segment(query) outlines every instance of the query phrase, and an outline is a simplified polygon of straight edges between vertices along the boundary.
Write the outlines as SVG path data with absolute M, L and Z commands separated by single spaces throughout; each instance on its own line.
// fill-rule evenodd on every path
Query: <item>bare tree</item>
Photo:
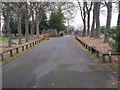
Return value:
M 47 2 L 40 2 L 35 4 L 36 8 L 35 6 L 36 19 L 36 34 L 38 35 L 40 33 L 39 30 L 39 25 L 42 19 L 42 15 L 41 14 L 46 11 L 46 9 L 49 5 L 49 3 Z
M 34 12 L 35 8 L 34 7 L 35 3 L 34 2 L 30 2 L 30 18 L 32 15 L 32 22 L 31 26 L 32 24 L 30 31 L 31 36 L 33 37 L 33 31 L 35 24 L 34 16 Z
M 78 3 L 81 15 L 83 22 L 84 27 L 83 28 L 83 36 L 82 34 L 83 37 L 86 36 L 86 10 L 85 5 L 86 7 L 87 2 L 83 2 L 83 7 L 82 5 L 79 1 L 79 0 L 78 1 Z
M 20 11 L 17 13 L 20 13 L 16 16 L 18 16 L 18 44 L 22 44 L 22 37 L 21 24 L 21 15 Z
M 21 2 L 14 2 L 12 3 L 12 7 L 13 13 L 14 11 L 17 15 L 17 19 L 18 25 L 17 24 L 18 28 L 17 26 L 18 30 L 18 44 L 22 44 L 22 36 L 21 23 L 21 15 L 23 7 L 23 4 L 25 3 Z
M 119 10 L 118 8 L 119 11 L 118 12 L 118 18 L 117 25 L 120 25 L 120 0 L 118 3 Z
M 84 5 L 86 5 L 87 15 L 87 34 L 89 37 L 90 31 L 90 13 L 92 9 L 92 2 L 88 2 L 88 3 Z
M 108 2 L 108 4 L 106 1 L 105 3 L 107 7 L 107 18 L 106 27 L 106 31 L 109 31 L 110 29 L 111 23 L 112 11 L 112 2 Z M 105 33 L 105 35 L 104 42 L 107 43 L 109 42 L 109 38 L 108 34 Z
M 11 47 L 12 45 L 12 39 L 10 25 L 10 18 L 11 8 L 10 4 L 12 3 L 8 2 L 5 2 L 7 3 L 3 2 L 3 6 L 2 11 L 4 18 L 4 20 L 6 24 L 7 33 L 8 37 L 8 47 Z
M 94 34 L 96 38 L 99 38 L 100 36 L 100 18 L 99 20 L 100 12 L 100 2 L 95 2 L 96 8 L 95 7 L 96 15 L 96 25 L 95 34 Z
M 94 37 L 94 32 L 95 34 L 94 30 L 95 32 L 95 27 L 96 17 L 95 19 L 96 13 L 96 6 L 94 1 L 93 13 L 93 19 L 91 29 L 91 35 L 89 36 Z
M 2 12 L 1 7 L 2 9 L 2 3 L 0 1 L 0 31 L 1 29 L 1 20 Z
M 28 42 L 29 29 L 29 22 L 28 9 L 28 3 L 26 1 L 25 6 L 25 13 L 24 11 L 25 15 L 25 41 Z

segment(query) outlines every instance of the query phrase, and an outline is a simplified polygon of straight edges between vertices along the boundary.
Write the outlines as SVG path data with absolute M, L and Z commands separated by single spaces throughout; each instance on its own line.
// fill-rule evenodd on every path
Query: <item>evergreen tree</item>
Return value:
M 63 13 L 62 14 L 61 10 L 54 12 L 51 13 L 49 21 L 49 25 L 51 29 L 56 29 L 58 33 L 61 31 L 65 30 L 66 28 L 66 26 L 64 24 L 64 18 L 65 20 Z

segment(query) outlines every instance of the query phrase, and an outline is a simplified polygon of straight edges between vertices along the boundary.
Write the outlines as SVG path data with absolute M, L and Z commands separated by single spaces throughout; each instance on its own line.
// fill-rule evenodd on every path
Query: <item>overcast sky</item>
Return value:
M 75 26 L 73 27 L 77 28 L 81 26 L 83 26 L 83 22 L 81 18 L 80 12 L 78 9 L 75 17 L 73 20 L 73 21 L 70 22 L 70 25 Z M 100 12 L 100 25 L 103 26 L 101 25 L 106 25 L 107 11 L 106 7 L 105 7 L 100 10 L 104 10 L 104 14 L 103 12 Z M 117 24 L 118 13 L 113 10 L 112 15 L 111 27 L 112 26 L 116 26 Z M 92 15 L 93 14 L 91 10 L 91 15 L 90 20 L 91 18 L 90 22 L 91 22 L 90 24 L 92 24 Z M 115 4 L 112 5 L 115 6 Z M 77 4 L 77 3 L 76 2 L 76 4 Z M 3 23 L 2 22 L 2 24 L 3 24 Z
M 82 26 L 83 24 L 83 22 L 81 18 L 80 12 L 78 9 L 76 15 L 74 19 L 70 24 L 71 25 L 77 27 L 75 28 Z M 102 10 L 100 13 L 100 25 L 103 26 L 101 25 L 106 25 L 107 14 L 107 10 L 106 7 L 100 9 Z M 117 25 L 118 13 L 115 8 L 115 11 L 113 8 L 113 10 L 112 15 L 111 26 L 116 26 Z M 92 16 L 93 12 L 91 10 L 91 17 L 90 18 L 91 22 L 90 20 L 91 23 L 89 24 L 92 24 Z M 113 4 L 113 7 L 114 8 L 115 4 Z M 104 12 L 101 12 L 103 11 L 104 9 Z M 74 24 L 73 22 L 74 20 Z

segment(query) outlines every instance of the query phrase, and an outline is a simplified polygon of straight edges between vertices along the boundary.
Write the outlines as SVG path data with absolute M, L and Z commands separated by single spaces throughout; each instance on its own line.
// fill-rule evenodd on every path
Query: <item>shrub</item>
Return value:
M 111 42 L 108 43 L 118 52 L 120 52 L 120 25 L 119 25 L 115 27 L 114 27 L 108 32 L 107 32 L 111 38 L 112 37 L 115 41 L 115 43 Z
M 100 26 L 100 29 L 101 33 L 105 34 L 106 26 Z

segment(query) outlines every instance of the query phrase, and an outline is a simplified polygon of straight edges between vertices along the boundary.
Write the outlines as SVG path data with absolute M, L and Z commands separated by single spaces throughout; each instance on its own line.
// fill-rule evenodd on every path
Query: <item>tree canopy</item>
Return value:
M 43 11 L 42 16 L 42 18 L 40 23 L 39 26 L 40 34 L 42 31 L 43 30 L 47 30 L 49 28 L 48 23 L 47 17 L 45 13 Z
M 49 21 L 49 25 L 51 29 L 55 29 L 59 32 L 58 33 L 61 31 L 65 30 L 66 28 L 66 26 L 64 24 L 64 18 L 65 20 L 63 13 L 59 10 L 60 11 L 53 12 L 51 13 Z

